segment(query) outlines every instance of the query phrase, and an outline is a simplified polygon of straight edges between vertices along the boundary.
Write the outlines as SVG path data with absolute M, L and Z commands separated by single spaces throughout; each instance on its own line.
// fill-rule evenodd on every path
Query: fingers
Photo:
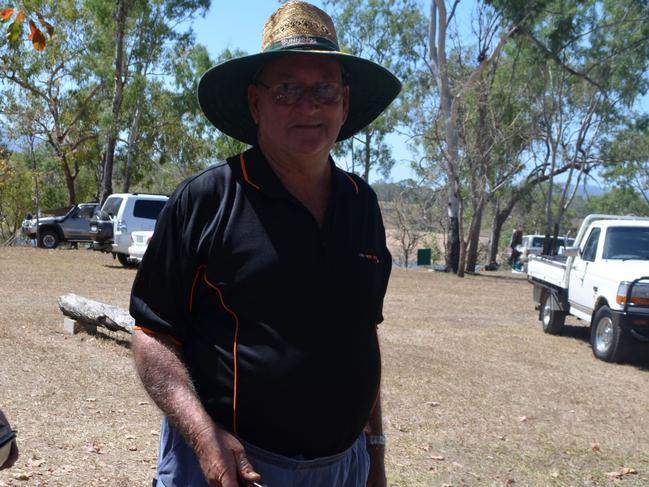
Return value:
M 209 485 L 213 487 L 240 487 L 241 484 L 239 483 L 237 471 L 236 467 L 232 461 L 229 465 L 225 466 L 222 470 L 216 481 L 210 481 Z
M 231 435 L 222 431 L 218 431 L 210 448 L 199 448 L 196 452 L 207 482 L 212 487 L 236 487 L 247 486 L 251 483 L 259 481 L 262 477 L 254 469 L 247 457 L 243 447 L 239 441 Z
M 232 456 L 229 462 L 222 468 L 221 473 L 216 481 L 210 483 L 210 486 L 219 487 L 234 487 L 249 486 L 248 482 L 255 482 L 261 479 L 260 475 L 256 473 L 243 451 L 232 451 Z
M 242 480 L 249 482 L 254 482 L 259 481 L 261 477 L 254 469 L 252 465 L 245 454 L 245 451 L 242 449 L 233 452 L 234 456 L 237 466 L 239 475 Z

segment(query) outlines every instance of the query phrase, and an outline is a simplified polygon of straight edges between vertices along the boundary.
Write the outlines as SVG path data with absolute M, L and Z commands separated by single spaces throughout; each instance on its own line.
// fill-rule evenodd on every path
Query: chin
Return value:
M 321 154 L 325 152 L 328 153 L 333 147 L 336 141 L 318 139 L 320 140 L 303 140 L 294 141 L 290 145 L 291 150 L 297 154 L 306 155 L 314 155 Z

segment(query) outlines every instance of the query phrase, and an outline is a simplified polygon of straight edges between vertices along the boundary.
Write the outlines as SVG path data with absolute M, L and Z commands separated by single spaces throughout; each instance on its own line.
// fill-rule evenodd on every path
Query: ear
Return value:
M 258 89 L 254 84 L 250 84 L 247 91 L 248 99 L 248 105 L 250 113 L 255 125 L 259 125 L 259 96 Z
M 346 85 L 345 87 L 344 85 L 343 98 L 343 114 L 342 123 L 343 125 L 346 121 L 348 116 L 349 109 L 350 89 L 348 85 Z

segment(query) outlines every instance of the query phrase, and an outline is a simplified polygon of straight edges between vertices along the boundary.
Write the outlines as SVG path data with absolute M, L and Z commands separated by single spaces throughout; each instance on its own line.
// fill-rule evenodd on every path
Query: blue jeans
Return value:
M 242 441 L 248 458 L 256 471 L 262 476 L 261 484 L 267 487 L 365 487 L 369 471 L 369 458 L 366 449 L 364 432 L 350 448 L 336 455 L 308 460 L 285 457 L 262 449 Z M 194 453 L 181 436 L 164 418 L 162 423 L 160 439 L 160 448 L 157 471 L 158 487 L 208 487 Z

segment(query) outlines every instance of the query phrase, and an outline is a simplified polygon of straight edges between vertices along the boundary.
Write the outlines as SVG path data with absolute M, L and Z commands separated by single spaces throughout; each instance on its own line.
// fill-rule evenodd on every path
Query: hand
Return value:
M 385 453 L 385 445 L 367 445 L 367 449 L 370 459 L 370 468 L 367 483 L 367 487 L 387 487 L 387 481 L 385 471 L 384 459 Z
M 246 482 L 258 482 L 262 478 L 253 468 L 246 456 L 243 446 L 234 436 L 212 425 L 199 433 L 193 443 L 198 460 L 208 485 L 212 487 L 240 487 L 240 480 Z

